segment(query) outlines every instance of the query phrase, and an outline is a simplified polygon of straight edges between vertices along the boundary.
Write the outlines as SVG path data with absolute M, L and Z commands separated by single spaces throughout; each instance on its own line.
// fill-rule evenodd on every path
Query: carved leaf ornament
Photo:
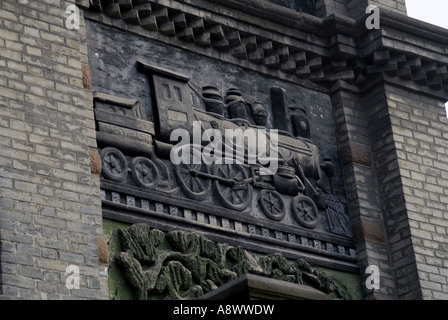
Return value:
M 206 239 L 196 234 L 177 231 L 167 233 L 151 228 L 145 224 L 136 224 L 126 229 L 118 229 L 118 238 L 122 251 L 115 254 L 114 260 L 126 281 L 133 291 L 135 299 L 144 300 L 156 296 L 162 299 L 172 300 L 197 298 L 210 291 L 218 288 L 228 282 L 249 273 L 299 284 L 305 284 L 313 287 L 327 294 L 330 299 L 352 299 L 344 286 L 321 269 L 312 266 L 302 259 L 292 262 L 277 253 L 259 257 L 239 247 L 233 247 L 223 243 L 217 243 Z

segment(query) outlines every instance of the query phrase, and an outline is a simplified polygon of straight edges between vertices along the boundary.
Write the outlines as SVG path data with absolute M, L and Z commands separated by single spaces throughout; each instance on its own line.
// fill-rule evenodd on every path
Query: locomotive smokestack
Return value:
M 286 105 L 285 96 L 285 90 L 279 87 L 271 87 L 270 91 L 271 97 L 271 101 L 273 116 L 273 120 L 274 128 L 281 131 L 285 131 L 291 134 L 291 124 L 288 113 L 288 109 Z

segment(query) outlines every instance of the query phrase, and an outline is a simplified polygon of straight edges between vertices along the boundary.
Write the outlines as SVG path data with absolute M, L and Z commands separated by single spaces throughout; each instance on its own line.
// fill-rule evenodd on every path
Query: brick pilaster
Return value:
M 47 0 L 2 0 L 0 4 L 0 188 L 1 291 L 0 298 L 5 299 L 49 299 L 98 298 L 107 294 L 98 260 L 97 237 L 102 235 L 101 205 L 99 195 L 99 178 L 91 175 L 90 150 L 96 148 L 95 132 L 91 93 L 83 87 L 82 65 L 87 63 L 87 47 L 85 41 L 85 29 L 81 10 L 80 29 L 69 29 L 65 26 L 67 6 L 72 5 L 75 1 Z M 80 289 L 66 289 L 66 267 L 74 264 L 80 269 Z

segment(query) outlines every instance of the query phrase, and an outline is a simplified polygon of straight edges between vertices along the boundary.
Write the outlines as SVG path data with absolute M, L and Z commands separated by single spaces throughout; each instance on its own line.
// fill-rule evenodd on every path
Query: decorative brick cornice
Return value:
M 361 91 L 374 79 L 380 78 L 443 98 L 448 97 L 448 57 L 443 54 L 435 54 L 429 51 L 424 53 L 404 46 L 395 48 L 388 41 L 389 35 L 387 31 L 391 28 L 404 34 L 407 26 L 411 33 L 421 30 L 433 41 L 439 41 L 446 36 L 442 29 L 431 27 L 424 23 L 383 10 L 385 30 L 367 30 L 362 19 L 358 21 L 345 17 L 335 15 L 322 19 L 306 14 L 290 10 L 264 1 L 256 6 L 249 0 L 243 1 L 246 6 L 253 5 L 253 12 L 247 13 L 239 11 L 241 4 L 235 1 L 226 1 L 226 8 L 221 0 L 206 1 L 202 0 L 175 1 L 161 0 L 82 0 L 77 2 L 90 11 L 99 12 L 113 19 L 120 19 L 127 23 L 167 38 L 175 38 L 192 47 L 208 49 L 207 53 L 220 57 L 229 56 L 238 64 L 267 73 L 280 73 L 282 77 L 294 82 L 306 81 L 328 92 L 335 82 L 345 82 L 354 90 Z M 216 7 L 215 1 L 223 5 L 222 10 Z M 267 13 L 265 17 L 260 16 L 263 10 Z

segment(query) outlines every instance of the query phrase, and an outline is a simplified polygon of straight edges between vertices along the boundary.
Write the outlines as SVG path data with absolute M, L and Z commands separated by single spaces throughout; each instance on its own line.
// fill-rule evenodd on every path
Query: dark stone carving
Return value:
M 219 92 L 217 88 L 212 86 L 205 86 L 207 87 L 203 87 L 202 96 L 205 106 L 205 107 L 208 112 L 212 112 L 217 114 L 220 115 L 224 115 L 224 101 L 222 96 Z
M 309 198 L 305 196 L 299 196 L 301 195 L 295 197 L 291 203 L 291 210 L 294 218 L 303 226 L 307 228 L 312 229 L 318 225 L 319 221 L 319 215 L 318 210 L 314 202 Z
M 227 105 L 227 107 L 229 111 L 230 118 L 235 119 L 247 119 L 247 106 L 246 102 L 243 98 L 241 92 L 236 88 L 232 88 L 227 91 L 225 101 Z
M 201 157 L 201 153 L 194 148 L 190 148 L 191 155 L 191 159 L 190 164 L 180 164 L 175 167 L 175 171 L 178 182 L 183 192 L 190 198 L 199 201 L 205 200 L 209 195 L 211 191 L 211 180 L 207 179 L 203 179 L 203 175 L 210 175 L 210 169 L 208 165 L 204 163 L 195 164 L 194 157 Z
M 294 114 L 292 114 L 291 118 L 294 134 L 296 137 L 300 137 L 308 139 L 312 138 L 311 137 L 310 124 L 308 119 L 306 116 L 306 111 L 305 107 L 301 106 L 299 106 L 296 110 Z
M 331 159 L 327 158 L 324 158 L 323 161 L 320 166 L 323 171 L 327 177 L 329 182 L 329 189 L 327 192 L 327 193 L 334 194 L 335 192 L 333 183 L 333 179 L 335 175 L 335 167 Z M 324 188 L 320 185 L 323 190 Z
M 246 181 L 248 178 L 248 173 L 242 165 L 236 164 L 231 165 L 216 165 L 214 173 L 219 179 L 214 179 L 214 185 L 217 197 L 222 205 L 230 209 L 241 211 L 245 210 L 252 201 L 252 189 L 247 185 Z
M 190 299 L 197 298 L 245 274 L 253 274 L 288 282 L 309 285 L 327 294 L 330 299 L 352 299 L 345 287 L 322 270 L 314 267 L 303 260 L 291 262 L 281 255 L 273 254 L 259 257 L 246 251 L 240 247 L 234 247 L 208 240 L 196 234 L 177 231 L 168 233 L 153 229 L 145 224 L 136 224 L 127 229 L 118 229 L 118 236 L 122 251 L 115 254 L 114 261 L 121 271 L 128 285 L 132 288 L 135 298 L 140 300 L 153 299 Z
M 103 149 L 100 153 L 102 160 L 102 174 L 107 178 L 111 180 L 119 182 L 123 181 L 126 177 L 128 172 L 127 169 L 127 161 L 125 157 L 121 151 L 115 148 L 111 147 L 106 147 L 108 148 Z
M 158 182 L 156 186 L 160 189 L 170 189 L 172 178 L 171 169 L 162 161 L 157 157 L 155 153 L 152 153 L 151 158 L 152 161 L 155 165 L 157 169 L 158 173 Z
M 226 81 L 236 75 L 247 76 L 242 70 L 218 70 L 217 76 L 203 75 L 192 71 L 196 66 L 182 68 L 182 62 L 175 62 L 174 69 L 185 71 L 193 78 L 161 67 L 166 65 L 158 58 L 153 59 L 158 66 L 139 62 L 124 79 L 108 88 L 103 80 L 96 90 L 104 88 L 109 92 L 117 92 L 117 96 L 94 93 L 98 143 L 101 150 L 112 146 L 122 153 L 127 163 L 119 179 L 102 174 L 102 196 L 105 215 L 118 220 L 129 222 L 154 221 L 151 225 L 164 230 L 188 228 L 231 240 L 236 233 L 245 247 L 258 246 L 270 250 L 273 242 L 283 252 L 291 251 L 292 245 L 299 256 L 312 247 L 312 257 L 326 255 L 324 265 L 346 259 L 354 259 L 352 253 L 353 245 L 341 226 L 337 227 L 330 226 L 330 222 L 345 223 L 344 219 L 334 219 L 333 208 L 340 210 L 339 206 L 328 207 L 325 196 L 338 192 L 343 195 L 340 178 L 331 186 L 331 165 L 320 160 L 328 153 L 337 161 L 336 148 L 325 142 L 332 140 L 324 137 L 331 131 L 324 129 L 325 135 L 320 133 L 327 124 L 319 123 L 319 119 L 328 119 L 327 100 L 320 96 L 307 106 L 308 114 L 299 109 L 315 96 L 289 84 L 276 81 L 259 81 L 249 84 L 250 77 L 232 82 Z M 260 175 L 261 164 L 228 165 L 208 164 L 174 165 L 170 160 L 170 154 L 177 141 L 170 140 L 173 129 L 184 128 L 192 135 L 194 121 L 201 121 L 200 134 L 209 129 L 217 129 L 223 134 L 226 129 L 276 129 L 274 113 L 279 104 L 284 111 L 277 116 L 277 122 L 287 123 L 278 137 L 280 167 L 276 174 L 269 176 Z M 344 247 L 346 253 L 343 257 L 326 250 L 328 243 Z M 201 152 L 208 143 L 191 141 L 199 149 L 190 148 L 191 156 L 202 157 Z M 140 59 L 142 52 L 131 53 L 132 49 L 125 49 L 124 60 Z M 244 151 L 234 150 L 236 156 L 248 160 L 247 145 Z M 255 42 L 243 38 L 246 49 Z M 300 132 L 293 126 L 297 123 L 303 129 L 312 130 Z M 309 241 L 309 246 L 301 245 L 302 236 Z M 301 115 L 302 123 L 295 121 L 294 115 Z M 297 196 L 304 200 L 291 206 Z M 137 44 L 130 39 L 133 49 Z M 271 52 L 266 43 L 265 52 Z M 127 84 L 132 85 L 127 93 Z M 121 98 L 136 98 L 141 101 Z M 273 51 L 282 49 L 274 46 Z M 315 135 L 310 139 L 310 131 Z
M 159 178 L 159 172 L 155 164 L 149 159 L 142 157 L 137 157 L 132 160 L 132 176 L 134 179 L 134 181 L 138 186 L 146 188 L 156 188 Z
M 277 173 L 273 176 L 273 180 L 275 188 L 279 193 L 288 195 L 295 196 L 300 193 L 303 193 L 304 189 L 303 184 L 300 179 L 297 179 L 295 175 L 295 171 L 293 167 L 283 165 L 279 167 Z
M 253 104 L 250 105 L 252 118 L 254 119 L 255 124 L 261 126 L 266 127 L 268 122 L 268 113 L 264 106 L 262 105 L 260 101 L 256 100 Z
M 104 164 L 103 177 L 119 183 L 127 182 L 140 188 L 162 190 L 197 201 L 207 208 L 207 204 L 215 203 L 225 208 L 239 212 L 247 212 L 255 216 L 256 207 L 252 204 L 253 194 L 258 197 L 259 207 L 264 217 L 269 220 L 310 229 L 326 230 L 342 235 L 349 234 L 345 219 L 335 217 L 344 217 L 344 207 L 331 202 L 333 206 L 329 208 L 324 194 L 331 195 L 336 191 L 333 184 L 334 166 L 330 160 L 320 161 L 320 151 L 309 138 L 310 126 L 302 107 L 295 105 L 291 116 L 286 100 L 285 90 L 279 87 L 270 88 L 274 125 L 283 129 L 278 137 L 279 157 L 279 167 L 276 173 L 270 176 L 260 176 L 260 164 L 245 165 L 235 164 L 230 165 L 208 164 L 203 160 L 201 151 L 206 145 L 186 145 L 190 154 L 190 164 L 173 165 L 170 160 L 170 152 L 175 142 L 170 141 L 172 129 L 183 128 L 192 133 L 192 120 L 201 121 L 201 131 L 211 128 L 224 132 L 226 128 L 240 129 L 259 128 L 263 124 L 267 125 L 269 114 L 261 102 L 248 103 L 241 91 L 235 88 L 230 88 L 223 99 L 218 89 L 212 86 L 205 86 L 200 89 L 188 77 L 139 62 L 139 69 L 149 75 L 153 93 L 154 123 L 145 121 L 145 112 L 140 112 L 139 102 L 99 94 L 96 109 L 99 121 L 100 134 L 115 133 L 130 141 L 140 142 L 147 141 L 147 154 L 140 155 L 130 142 L 123 143 L 127 158 L 116 148 L 107 147 L 101 152 Z M 248 159 L 247 146 L 245 142 L 245 155 L 235 148 L 235 155 L 241 159 Z M 132 122 L 125 122 L 120 118 L 130 118 L 131 113 L 136 117 Z M 100 142 L 106 147 L 111 138 Z M 326 212 L 328 219 L 320 219 Z M 121 116 L 113 117 L 110 111 Z M 270 235 L 268 231 L 262 234 Z
M 291 125 L 285 99 L 285 94 L 284 89 L 277 87 L 273 87 L 271 90 L 271 101 L 273 114 L 274 128 L 275 128 L 284 132 L 291 132 Z
M 286 210 L 286 206 L 282 198 L 278 192 L 271 190 L 263 189 L 259 194 L 259 200 L 258 198 L 259 205 L 264 214 L 269 218 L 275 221 L 280 221 L 284 218 Z
M 190 88 L 186 85 L 190 78 L 175 73 L 171 73 L 167 70 L 158 68 L 157 71 L 153 66 L 153 71 L 158 72 L 152 78 L 152 88 L 155 93 L 156 105 L 155 111 L 156 117 L 155 125 L 157 139 L 166 143 L 171 143 L 170 137 L 173 130 L 180 128 L 187 130 L 188 132 L 192 132 L 192 126 L 194 119 L 194 114 L 193 110 L 195 101 L 191 98 Z M 140 65 L 142 70 L 145 66 Z

